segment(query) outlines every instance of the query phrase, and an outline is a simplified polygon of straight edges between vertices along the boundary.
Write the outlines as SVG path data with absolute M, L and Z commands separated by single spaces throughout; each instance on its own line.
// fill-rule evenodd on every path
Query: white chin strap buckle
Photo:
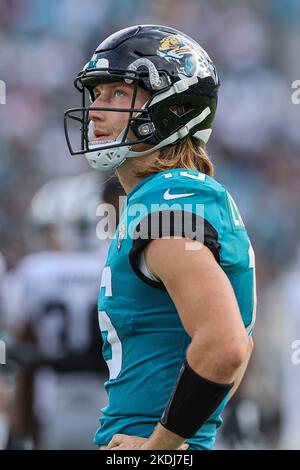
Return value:
M 109 171 L 114 169 L 121 165 L 124 161 L 131 148 L 129 145 L 111 148 L 111 146 L 117 144 L 121 144 L 122 139 L 124 135 L 125 129 L 122 130 L 122 131 L 115 140 L 94 140 L 93 125 L 92 120 L 89 124 L 89 129 L 88 133 L 89 141 L 89 148 L 90 152 L 84 154 L 90 166 L 94 169 L 100 171 Z
M 110 148 L 96 150 L 85 154 L 86 159 L 87 159 L 90 166 L 94 169 L 100 171 L 109 171 L 114 169 L 121 165 L 125 161 L 126 157 L 130 150 L 130 146 L 126 146 Z M 93 146 L 91 144 L 90 148 Z

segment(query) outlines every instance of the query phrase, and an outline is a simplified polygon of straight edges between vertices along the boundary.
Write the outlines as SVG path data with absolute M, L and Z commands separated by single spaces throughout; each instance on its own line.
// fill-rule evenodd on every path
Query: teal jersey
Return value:
M 251 336 L 255 320 L 255 277 L 254 254 L 244 225 L 234 200 L 224 187 L 211 177 L 193 170 L 178 169 L 154 174 L 143 179 L 128 194 L 114 239 L 111 243 L 102 278 L 99 299 L 99 320 L 103 343 L 103 356 L 107 363 L 110 375 L 105 385 L 109 400 L 100 419 L 100 427 L 96 433 L 94 441 L 96 445 L 106 445 L 116 433 L 149 437 L 161 417 L 170 397 L 191 340 L 183 327 L 174 303 L 161 282 L 147 274 L 141 262 L 143 250 L 151 239 L 164 236 L 164 227 L 168 226 L 171 235 L 181 235 L 182 220 L 186 216 L 191 225 L 186 228 L 185 223 L 183 236 L 201 241 L 209 248 L 228 277 L 234 290 L 245 327 Z M 221 414 L 228 399 L 224 399 L 220 406 L 192 438 L 188 440 L 191 449 L 211 449 L 214 445 L 216 430 L 222 423 Z M 162 218 L 171 213 L 168 224 L 162 225 Z

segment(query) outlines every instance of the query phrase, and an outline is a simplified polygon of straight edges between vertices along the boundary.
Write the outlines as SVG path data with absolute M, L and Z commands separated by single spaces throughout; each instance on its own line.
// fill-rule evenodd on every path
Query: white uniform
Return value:
M 100 252 L 85 253 L 63 252 L 43 252 L 28 255 L 21 260 L 16 270 L 7 276 L 4 293 L 8 323 L 19 327 L 29 323 L 36 337 L 39 352 L 49 360 L 55 360 L 59 367 L 41 367 L 35 375 L 34 392 L 34 410 L 42 427 L 42 447 L 50 449 L 82 449 L 95 448 L 92 442 L 98 423 L 99 409 L 106 405 L 106 395 L 103 385 L 106 375 L 101 352 L 101 339 L 97 321 L 97 301 L 102 269 L 107 253 L 107 244 L 103 242 Z

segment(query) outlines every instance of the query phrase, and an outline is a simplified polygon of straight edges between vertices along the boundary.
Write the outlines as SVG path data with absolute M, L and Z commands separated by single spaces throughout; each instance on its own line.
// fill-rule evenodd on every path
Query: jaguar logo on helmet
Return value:
M 182 38 L 174 36 L 169 36 L 167 37 L 162 39 L 160 43 L 161 44 L 159 50 L 161 52 L 167 55 L 176 55 L 186 52 L 191 52 L 192 48 L 183 41 Z
M 194 75 L 196 68 L 196 61 L 192 53 L 192 47 L 185 42 L 180 36 L 169 36 L 162 39 L 158 51 L 158 55 L 164 58 L 168 61 L 175 61 L 178 63 L 177 72 L 182 75 L 190 77 Z
M 202 78 L 209 76 L 213 78 L 215 83 L 218 83 L 218 78 L 212 62 L 208 55 L 202 47 L 196 43 L 194 44 L 186 38 L 180 36 L 176 36 L 169 36 L 162 39 L 158 51 L 158 55 L 169 61 L 176 61 L 179 65 L 177 69 L 178 74 L 190 77 L 196 75 Z

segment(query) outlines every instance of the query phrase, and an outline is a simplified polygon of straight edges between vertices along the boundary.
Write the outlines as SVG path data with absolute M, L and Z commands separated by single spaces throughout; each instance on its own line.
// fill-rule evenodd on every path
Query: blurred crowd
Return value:
M 292 103 L 292 82 L 300 78 L 298 51 L 300 36 L 300 3 L 296 0 L 175 0 L 163 0 L 151 2 L 144 0 L 52 0 L 0 0 L 0 79 L 6 83 L 6 105 L 0 105 L 0 247 L 8 271 L 13 271 L 30 251 L 25 231 L 31 199 L 43 183 L 55 178 L 79 175 L 89 169 L 84 158 L 68 156 L 63 130 L 63 114 L 66 108 L 79 106 L 79 96 L 72 83 L 77 73 L 92 55 L 95 48 L 105 37 L 121 28 L 136 24 L 159 24 L 171 26 L 183 31 L 198 41 L 215 61 L 221 81 L 218 110 L 213 133 L 208 149 L 216 168 L 216 178 L 227 187 L 237 202 L 252 242 L 256 255 L 258 299 L 257 324 L 254 336 L 255 349 L 248 374 L 238 393 L 224 414 L 224 427 L 218 442 L 219 448 L 300 448 L 300 411 L 293 388 L 300 384 L 300 366 L 291 363 L 292 341 L 299 339 L 300 297 L 296 295 L 297 281 L 300 276 L 299 248 L 300 234 L 300 159 L 300 107 Z

